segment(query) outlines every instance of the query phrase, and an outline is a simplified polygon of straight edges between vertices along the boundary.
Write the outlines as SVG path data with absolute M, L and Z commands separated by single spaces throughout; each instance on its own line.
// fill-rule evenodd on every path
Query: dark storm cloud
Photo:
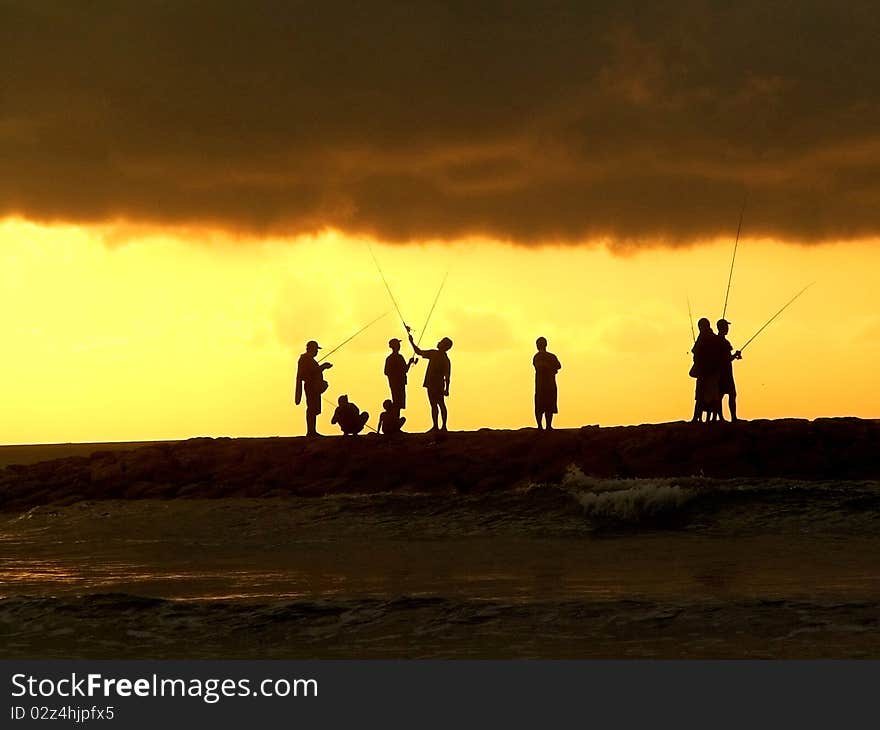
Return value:
M 0 68 L 0 212 L 45 220 L 99 221 L 114 218 L 177 224 L 210 223 L 250 232 L 312 232 L 328 226 L 393 240 L 484 234 L 520 242 L 575 241 L 600 235 L 620 247 L 654 239 L 676 244 L 734 229 L 744 190 L 749 192 L 747 231 L 803 242 L 880 234 L 880 74 L 876 46 L 880 31 L 880 6 L 873 2 L 680 2 L 673 5 L 618 2 L 343 3 L 251 2 L 56 2 L 0 0 L 0 35 L 5 61 Z

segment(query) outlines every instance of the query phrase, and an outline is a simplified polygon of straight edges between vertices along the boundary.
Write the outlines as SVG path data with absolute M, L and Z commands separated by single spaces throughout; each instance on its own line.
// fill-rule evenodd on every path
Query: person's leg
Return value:
M 432 420 L 433 425 L 432 430 L 438 430 L 438 406 L 436 398 L 429 393 L 429 400 L 431 408 L 431 412 Z
M 347 430 L 344 430 L 345 435 L 349 435 L 353 436 L 359 434 L 363 429 L 368 417 L 368 413 L 363 412 L 356 417 L 352 415 L 352 422 L 347 424 Z
M 692 418 L 692 423 L 702 422 L 702 416 L 703 410 L 699 401 L 695 402 L 693 417 Z
M 447 408 L 444 397 L 441 394 L 438 404 L 442 419 L 442 430 L 447 430 Z
M 547 430 L 553 430 L 552 427 L 553 414 L 552 411 L 549 411 L 545 413 L 545 417 L 547 426 Z
M 317 414 L 311 409 L 307 408 L 306 413 L 307 436 L 318 435 L 316 429 Z
M 738 420 L 737 414 L 736 397 L 736 393 L 729 394 L 729 406 L 731 421 L 734 422 Z
M 406 421 L 406 417 L 401 417 L 398 419 L 398 423 L 397 430 L 398 432 L 402 430 L 402 428 Z
M 537 429 L 542 430 L 543 428 L 542 421 L 543 413 L 536 404 L 535 411 L 535 418 L 537 425 Z

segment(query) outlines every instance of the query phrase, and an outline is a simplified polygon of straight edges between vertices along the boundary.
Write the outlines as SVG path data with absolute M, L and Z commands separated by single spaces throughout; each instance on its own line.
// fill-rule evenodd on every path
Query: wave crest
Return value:
M 671 480 L 666 479 L 648 480 L 597 479 L 585 476 L 577 467 L 570 467 L 561 484 L 580 504 L 586 516 L 594 521 L 616 523 L 641 524 L 647 522 L 661 522 L 680 516 L 683 508 L 697 496 L 696 490 L 683 487 Z

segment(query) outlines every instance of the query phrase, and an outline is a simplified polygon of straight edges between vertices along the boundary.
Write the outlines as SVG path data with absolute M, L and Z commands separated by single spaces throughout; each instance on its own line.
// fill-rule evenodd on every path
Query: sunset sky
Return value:
M 876 374 L 880 345 L 880 66 L 875 62 L 880 12 L 873 3 L 824 4 L 681 2 L 675 11 L 622 2 L 468 5 L 241 3 L 193 3 L 70 3 L 0 1 L 0 39 L 11 61 L 0 68 L 0 309 L 5 347 L 0 366 L 0 443 L 165 439 L 205 435 L 283 435 L 304 433 L 304 413 L 292 404 L 294 362 L 309 338 L 330 349 L 383 311 L 391 313 L 333 356 L 328 397 L 344 393 L 375 416 L 386 391 L 382 368 L 388 337 L 405 335 L 369 253 L 372 247 L 410 325 L 420 331 L 445 271 L 450 274 L 422 345 L 452 337 L 451 429 L 532 426 L 534 339 L 543 334 L 561 361 L 559 426 L 653 422 L 687 418 L 692 408 L 687 299 L 696 316 L 720 317 L 742 198 L 747 201 L 728 311 L 733 345 L 739 346 L 804 285 L 816 284 L 750 345 L 736 369 L 741 417 L 880 416 Z M 430 426 L 420 364 L 410 379 L 408 423 L 414 431 Z M 331 433 L 327 405 L 318 429 Z

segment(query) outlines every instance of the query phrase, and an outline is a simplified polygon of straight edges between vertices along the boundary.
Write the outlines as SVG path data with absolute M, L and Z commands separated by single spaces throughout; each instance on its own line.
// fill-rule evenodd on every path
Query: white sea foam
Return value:
M 633 522 L 669 515 L 676 512 L 696 496 L 696 491 L 681 486 L 670 479 L 600 479 L 586 476 L 576 467 L 570 466 L 561 485 L 580 503 L 587 517 Z

